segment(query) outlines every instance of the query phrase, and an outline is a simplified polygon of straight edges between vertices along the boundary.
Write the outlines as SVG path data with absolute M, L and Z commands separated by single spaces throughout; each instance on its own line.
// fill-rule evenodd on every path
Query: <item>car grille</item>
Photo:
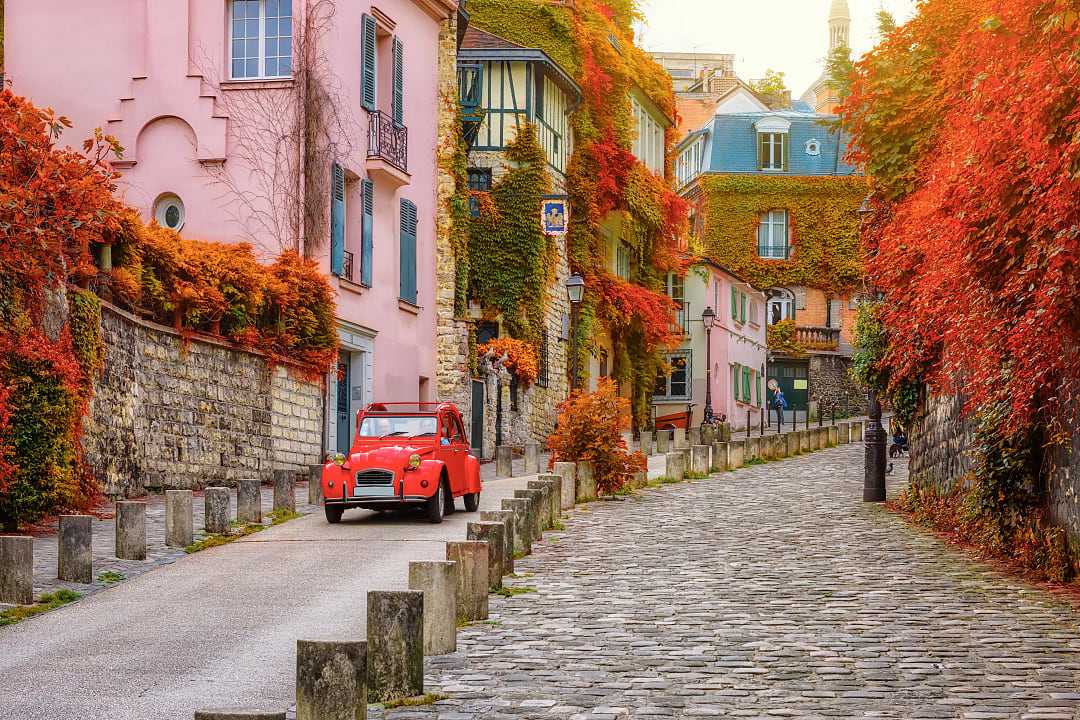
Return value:
M 380 469 L 371 469 L 358 472 L 356 475 L 356 485 L 361 486 L 385 486 L 393 484 L 394 474 L 392 471 Z

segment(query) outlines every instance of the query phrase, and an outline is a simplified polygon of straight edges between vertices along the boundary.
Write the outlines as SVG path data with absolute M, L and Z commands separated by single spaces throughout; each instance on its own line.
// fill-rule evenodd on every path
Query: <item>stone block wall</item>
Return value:
M 962 414 L 963 400 L 957 396 L 930 395 L 909 434 L 910 455 L 909 472 L 912 484 L 936 487 L 945 493 L 971 470 L 972 464 L 968 450 L 973 440 L 973 424 Z
M 838 414 L 862 414 L 865 410 L 866 394 L 851 378 L 850 373 L 851 359 L 843 355 L 827 354 L 811 354 L 809 358 L 809 371 L 811 400 L 828 415 L 834 406 Z
M 109 497 L 130 497 L 161 488 L 199 489 L 215 483 L 233 485 L 241 478 L 270 479 L 274 469 L 304 470 L 322 457 L 323 383 L 304 379 L 295 371 L 283 366 L 271 367 L 264 356 L 209 339 L 184 339 L 172 329 L 145 321 L 103 303 L 102 334 L 105 350 L 105 369 L 95 384 L 95 393 L 84 427 L 83 445 L 86 459 Z

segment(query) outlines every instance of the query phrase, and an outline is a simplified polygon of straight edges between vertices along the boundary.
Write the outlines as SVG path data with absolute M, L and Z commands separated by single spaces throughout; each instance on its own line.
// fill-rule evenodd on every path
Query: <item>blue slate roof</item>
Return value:
M 859 175 L 858 169 L 844 161 L 850 137 L 825 125 L 823 121 L 836 119 L 830 116 L 796 110 L 780 111 L 722 114 L 717 116 L 701 131 L 692 134 L 680 144 L 680 151 L 685 143 L 702 134 L 706 135 L 705 157 L 702 168 L 702 173 L 778 174 L 796 176 L 836 175 Z M 791 123 L 789 132 L 790 144 L 789 170 L 783 173 L 759 170 L 757 160 L 757 121 L 772 117 L 781 117 Z M 818 141 L 820 153 L 814 156 L 807 153 L 807 144 L 812 140 Z

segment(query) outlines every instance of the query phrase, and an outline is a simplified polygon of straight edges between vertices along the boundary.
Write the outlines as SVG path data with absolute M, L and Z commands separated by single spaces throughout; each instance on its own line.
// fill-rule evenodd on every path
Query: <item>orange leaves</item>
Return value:
M 636 323 L 640 325 L 648 352 L 663 348 L 674 348 L 682 341 L 674 331 L 675 303 L 666 295 L 651 291 L 639 285 L 629 283 L 615 276 L 602 272 L 586 281 L 589 287 L 596 287 L 605 302 L 598 309 L 608 327 L 618 332 L 626 332 Z
M 536 382 L 539 376 L 539 362 L 535 347 L 530 343 L 509 337 L 493 339 L 477 347 L 477 353 L 482 356 L 491 353 L 496 359 L 506 356 L 507 360 L 504 366 L 509 371 L 524 385 L 530 385 Z

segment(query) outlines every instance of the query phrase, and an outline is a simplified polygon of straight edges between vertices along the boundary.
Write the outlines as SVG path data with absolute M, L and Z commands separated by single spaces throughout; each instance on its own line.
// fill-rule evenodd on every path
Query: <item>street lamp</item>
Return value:
M 882 408 L 875 389 L 870 386 L 867 391 L 867 409 L 868 421 L 864 436 L 865 447 L 864 456 L 864 502 L 884 502 L 886 498 L 886 432 L 882 424 Z M 863 201 L 858 210 L 860 233 L 875 212 L 871 193 Z M 876 296 L 876 290 L 871 288 L 871 295 Z
M 583 298 L 585 287 L 585 281 L 579 274 L 574 273 L 566 280 L 565 285 L 572 312 L 571 319 L 571 336 L 572 370 L 571 391 L 577 390 L 579 376 L 578 363 L 578 341 L 577 334 L 578 308 Z
M 702 314 L 702 320 L 706 334 L 706 387 L 704 417 L 704 424 L 711 424 L 714 417 L 711 392 L 711 331 L 716 319 L 716 315 L 711 306 L 705 308 Z

